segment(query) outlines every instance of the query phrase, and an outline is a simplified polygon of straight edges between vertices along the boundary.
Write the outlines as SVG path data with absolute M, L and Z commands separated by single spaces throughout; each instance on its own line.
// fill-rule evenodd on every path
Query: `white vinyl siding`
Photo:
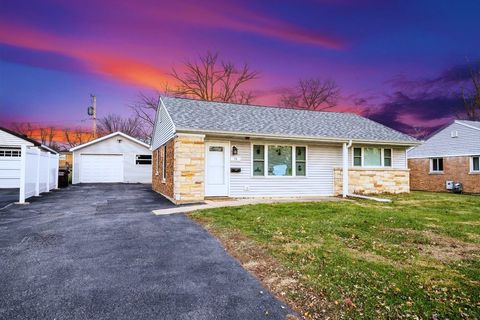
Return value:
M 29 146 L 33 146 L 33 143 L 30 142 L 11 134 L 0 129 L 0 147 L 4 146 L 5 147 L 19 146 L 24 145 Z
M 291 176 L 281 177 L 253 176 L 251 171 L 252 167 L 252 143 L 257 144 L 288 145 L 284 143 L 274 142 L 268 142 L 231 141 L 231 145 L 238 147 L 238 154 L 231 157 L 230 167 L 241 168 L 241 173 L 230 173 L 230 196 L 235 197 L 256 197 L 308 196 L 333 195 L 333 168 L 342 166 L 342 150 L 341 146 L 307 145 L 307 158 L 308 176 Z
M 480 130 L 463 125 L 455 122 L 437 133 L 428 139 L 425 143 L 414 148 L 408 152 L 408 158 L 428 158 L 437 157 L 460 156 L 471 156 L 480 154 Z M 452 132 L 456 133 L 452 138 Z
M 175 133 L 175 129 L 174 125 L 165 108 L 161 102 L 160 102 L 156 116 L 157 118 L 155 125 L 154 131 L 152 135 L 152 140 L 151 145 L 153 150 L 157 149 L 168 141 L 173 137 Z

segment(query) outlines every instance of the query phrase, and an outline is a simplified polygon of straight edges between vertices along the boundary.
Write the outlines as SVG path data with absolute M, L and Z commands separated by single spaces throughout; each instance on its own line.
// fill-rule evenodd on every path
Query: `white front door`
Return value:
M 229 192 L 229 143 L 215 143 L 206 143 L 206 148 L 205 155 L 206 153 L 205 170 L 205 196 L 228 196 Z

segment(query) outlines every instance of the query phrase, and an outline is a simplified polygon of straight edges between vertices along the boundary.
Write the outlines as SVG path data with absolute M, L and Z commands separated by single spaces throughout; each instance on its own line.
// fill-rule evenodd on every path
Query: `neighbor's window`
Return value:
M 164 180 L 166 179 L 167 161 L 167 146 L 166 143 L 163 147 L 163 162 L 162 175 L 162 179 Z
M 474 172 L 480 172 L 480 156 L 475 156 L 471 158 L 471 171 Z
M 306 174 L 306 147 L 295 147 L 295 152 L 296 176 L 305 176 Z
M 253 148 L 253 175 L 256 176 L 264 176 L 265 160 L 265 149 L 264 145 L 254 145 Z
M 292 176 L 292 146 L 268 145 L 268 176 Z
M 393 166 L 392 165 L 392 149 L 384 149 L 383 152 L 384 166 L 389 167 Z
M 431 159 L 431 171 L 434 172 L 443 172 L 443 158 L 435 158 Z
M 136 165 L 151 165 L 152 163 L 152 155 L 136 155 Z
M 0 157 L 20 157 L 21 155 L 21 150 L 17 149 L 3 148 L 1 149 L 0 150 Z

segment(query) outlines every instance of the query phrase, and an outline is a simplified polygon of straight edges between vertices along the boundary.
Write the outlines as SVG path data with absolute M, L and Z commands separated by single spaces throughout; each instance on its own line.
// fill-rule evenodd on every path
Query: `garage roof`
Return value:
M 17 132 L 8 129 L 0 126 L 0 130 L 6 132 L 6 133 L 16 137 L 23 140 L 27 142 L 27 146 L 32 146 L 32 145 L 41 149 L 45 151 L 49 152 L 53 154 L 57 154 L 58 153 L 54 150 L 44 145 L 37 141 Z M 1 141 L 0 144 L 2 144 Z
M 96 139 L 91 141 L 84 144 L 79 145 L 72 148 L 69 150 L 72 152 L 97 143 L 118 135 L 137 143 L 147 148 L 151 147 L 147 144 L 139 140 L 124 133 L 122 132 L 118 131 L 113 133 L 112 133 L 102 137 Z

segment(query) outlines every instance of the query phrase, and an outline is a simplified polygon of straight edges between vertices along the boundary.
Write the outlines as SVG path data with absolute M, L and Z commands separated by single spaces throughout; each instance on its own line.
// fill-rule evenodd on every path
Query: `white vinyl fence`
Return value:
M 39 148 L 29 148 L 22 146 L 21 152 L 19 186 L 20 189 L 19 202 L 24 203 L 26 199 L 32 196 L 37 196 L 41 193 L 48 192 L 52 189 L 58 188 L 59 155 L 41 151 Z

